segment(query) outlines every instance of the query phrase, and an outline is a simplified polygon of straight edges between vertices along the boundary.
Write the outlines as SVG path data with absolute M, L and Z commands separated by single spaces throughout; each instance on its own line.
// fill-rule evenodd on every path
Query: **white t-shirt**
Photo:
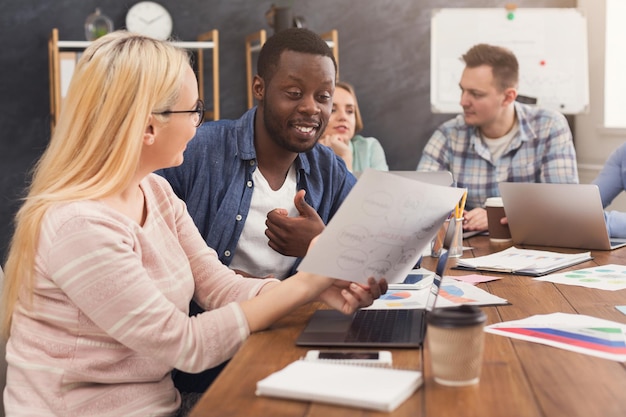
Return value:
M 486 146 L 489 148 L 492 158 L 492 162 L 495 164 L 497 160 L 501 157 L 503 153 L 506 149 L 519 129 L 519 124 L 516 119 L 514 127 L 507 133 L 503 136 L 499 138 L 485 138 L 481 132 L 481 137 Z
M 267 213 L 276 208 L 283 208 L 287 210 L 289 217 L 299 216 L 293 200 L 297 190 L 295 167 L 292 165 L 282 186 L 279 190 L 273 190 L 259 169 L 254 170 L 253 179 L 255 186 L 252 196 L 250 209 L 245 224 L 230 265 L 230 269 L 237 269 L 258 277 L 265 277 L 270 274 L 279 279 L 283 279 L 287 277 L 296 259 L 295 257 L 285 256 L 277 252 L 268 245 L 268 239 L 265 234 Z

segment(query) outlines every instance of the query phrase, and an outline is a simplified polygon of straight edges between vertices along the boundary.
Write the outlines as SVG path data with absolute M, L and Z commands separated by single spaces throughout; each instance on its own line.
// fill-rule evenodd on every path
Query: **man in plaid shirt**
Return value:
M 560 113 L 516 102 L 519 73 L 519 65 L 514 53 L 504 48 L 479 43 L 468 50 L 462 57 L 466 65 L 460 81 L 462 114 L 442 124 L 430 138 L 424 149 L 417 169 L 430 171 L 447 170 L 453 174 L 457 186 L 468 189 L 464 225 L 464 231 L 481 231 L 487 229 L 487 218 L 484 203 L 488 197 L 499 196 L 498 183 L 506 182 L 578 183 L 576 156 L 571 132 L 565 117 Z

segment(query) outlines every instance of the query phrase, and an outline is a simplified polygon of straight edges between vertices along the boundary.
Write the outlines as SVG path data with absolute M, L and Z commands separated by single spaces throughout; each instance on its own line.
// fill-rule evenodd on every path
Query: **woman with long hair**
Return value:
M 5 283 L 2 302 L 2 330 L 7 338 L 8 373 L 4 396 L 7 415 L 120 415 L 175 415 L 182 401 L 169 376 L 173 368 L 199 373 L 230 358 L 251 332 L 259 331 L 303 304 L 318 299 L 348 314 L 369 304 L 386 290 L 386 283 L 372 280 L 366 286 L 300 272 L 284 281 L 243 278 L 220 263 L 215 252 L 205 244 L 181 200 L 176 197 L 166 180 L 151 172 L 183 163 L 183 151 L 203 119 L 204 107 L 198 96 L 197 81 L 186 52 L 165 42 L 118 30 L 95 41 L 84 52 L 75 70 L 54 135 L 35 169 L 27 196 L 17 215 L 15 230 L 5 268 Z M 188 306 L 192 298 L 207 311 L 189 318 Z

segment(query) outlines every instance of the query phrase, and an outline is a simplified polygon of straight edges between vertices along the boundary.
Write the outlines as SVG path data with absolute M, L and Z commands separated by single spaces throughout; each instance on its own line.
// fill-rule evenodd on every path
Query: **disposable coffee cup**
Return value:
M 486 320 L 486 315 L 479 307 L 470 305 L 459 306 L 433 309 L 427 316 L 427 338 L 431 359 L 434 379 L 437 383 L 448 386 L 462 386 L 478 384 L 482 367 L 484 344 L 484 327 Z
M 486 200 L 485 204 L 488 220 L 488 230 L 491 242 L 506 242 L 511 240 L 511 234 L 508 225 L 504 225 L 500 222 L 503 217 L 506 217 L 503 205 L 502 197 L 491 197 Z

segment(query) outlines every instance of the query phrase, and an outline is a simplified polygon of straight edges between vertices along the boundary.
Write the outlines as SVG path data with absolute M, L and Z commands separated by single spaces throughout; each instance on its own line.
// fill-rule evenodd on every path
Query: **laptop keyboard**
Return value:
M 410 310 L 403 309 L 391 310 L 368 310 L 359 310 L 355 315 L 345 339 L 346 342 L 408 342 L 411 337 L 411 332 L 416 331 L 413 325 L 413 316 Z

